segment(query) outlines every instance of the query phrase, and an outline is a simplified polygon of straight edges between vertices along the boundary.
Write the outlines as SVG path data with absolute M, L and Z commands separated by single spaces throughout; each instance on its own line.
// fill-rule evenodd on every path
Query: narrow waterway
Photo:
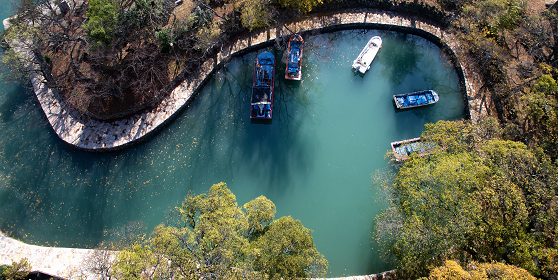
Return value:
M 312 231 L 316 246 L 330 263 L 328 277 L 369 274 L 389 270 L 392 266 L 381 261 L 372 237 L 375 217 L 384 206 L 376 200 L 376 192 L 371 185 L 371 174 L 387 165 L 383 157 L 393 141 L 420 136 L 424 123 L 464 118 L 464 105 L 456 73 L 435 45 L 419 37 L 400 33 L 372 30 L 353 30 L 306 37 L 303 64 L 303 82 L 284 81 L 283 50 L 268 48 L 277 58 L 276 87 L 272 125 L 252 124 L 249 118 L 249 103 L 256 52 L 232 60 L 212 78 L 189 107 L 170 125 L 149 141 L 124 151 L 101 154 L 93 154 L 75 150 L 62 143 L 52 131 L 34 96 L 24 92 L 23 86 L 0 84 L 0 128 L 3 132 L 0 141 L 0 230 L 31 244 L 92 247 L 104 239 L 103 231 L 123 225 L 130 221 L 142 220 L 151 229 L 164 220 L 166 209 L 178 205 L 190 189 L 196 193 L 206 192 L 213 183 L 226 182 L 241 205 L 261 195 L 270 198 L 277 206 L 277 217 L 290 215 Z M 395 111 L 392 94 L 434 88 L 440 95 L 440 101 L 433 106 L 405 111 Z M 381 34 L 384 44 L 370 70 L 363 76 L 352 74 L 351 64 L 369 38 Z

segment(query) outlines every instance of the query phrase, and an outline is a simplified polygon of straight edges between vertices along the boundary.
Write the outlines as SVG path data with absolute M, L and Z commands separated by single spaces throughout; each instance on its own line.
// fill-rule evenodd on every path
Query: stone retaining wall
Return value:
M 47 87 L 42 76 L 34 75 L 31 79 L 36 95 L 49 122 L 58 136 L 65 142 L 79 149 L 98 152 L 122 149 L 147 139 L 171 121 L 183 111 L 212 74 L 233 58 L 274 44 L 276 40 L 285 40 L 294 32 L 303 34 L 313 32 L 330 32 L 340 30 L 359 28 L 381 29 L 411 33 L 427 38 L 445 50 L 452 60 L 460 77 L 462 90 L 468 105 L 469 117 L 475 122 L 479 114 L 483 114 L 479 98 L 475 97 L 479 87 L 474 82 L 479 76 L 472 68 L 456 59 L 461 50 L 457 40 L 450 34 L 435 25 L 411 15 L 400 15 L 396 13 L 363 8 L 327 12 L 294 19 L 289 22 L 239 37 L 226 44 L 214 58 L 209 59 L 172 92 L 157 108 L 128 118 L 110 122 L 102 122 L 71 113 L 70 109 L 64 103 L 60 103 L 54 96 L 53 90 Z

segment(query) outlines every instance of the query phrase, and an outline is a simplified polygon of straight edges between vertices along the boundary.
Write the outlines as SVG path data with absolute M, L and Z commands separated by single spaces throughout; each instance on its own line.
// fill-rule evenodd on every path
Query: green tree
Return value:
M 471 193 L 475 189 L 481 186 L 483 178 L 488 170 L 479 165 L 477 159 L 473 154 L 467 153 L 452 154 L 444 153 L 431 158 L 413 157 L 401 167 L 393 183 L 384 187 L 389 188 L 395 198 L 389 209 L 377 217 L 377 233 L 379 244 L 390 254 L 398 260 L 398 274 L 406 278 L 415 278 L 419 276 L 426 276 L 431 269 L 441 265 L 444 259 L 450 258 L 465 261 L 470 257 L 465 250 L 468 234 L 475 226 L 473 219 L 481 210 Z M 382 231 L 385 223 L 396 224 L 391 231 Z
M 526 126 L 525 132 L 529 135 L 532 143 L 539 145 L 553 157 L 558 157 L 558 103 L 556 99 L 556 95 L 558 91 L 558 87 L 557 83 L 551 75 L 547 74 L 542 74 L 531 89 L 526 89 L 525 93 L 520 100 L 525 109 L 522 118 Z
M 253 266 L 255 270 L 264 274 L 270 279 L 289 279 L 315 277 L 326 273 L 327 262 L 321 254 L 314 248 L 310 230 L 306 229 L 299 220 L 295 220 L 290 217 L 282 217 L 269 225 L 268 228 L 263 230 L 261 235 L 256 238 L 251 244 L 251 250 L 255 255 Z
M 271 7 L 269 1 L 265 0 L 240 0 L 237 4 L 241 12 L 241 16 L 240 17 L 242 25 L 250 30 L 250 31 L 259 28 L 263 27 L 268 26 L 271 21 L 272 17 L 270 11 Z
M 12 261 L 12 264 L 4 268 L 4 269 L 1 276 L 6 280 L 16 280 L 23 279 L 28 275 L 31 270 L 31 267 L 26 258 L 24 258 L 17 262 Z
M 99 46 L 103 44 L 109 46 L 115 36 L 114 32 L 117 26 L 120 8 L 117 1 L 111 0 L 89 0 L 89 9 L 87 13 L 88 21 L 83 26 L 90 40 L 90 43 L 94 46 Z
M 531 150 L 523 143 L 500 140 L 498 131 L 489 119 L 487 124 L 471 125 L 461 122 L 440 122 L 428 125 L 424 135 L 447 144 L 448 149 L 427 157 L 413 157 L 400 167 L 393 181 L 385 180 L 380 182 L 387 191 L 390 205 L 377 219 L 377 239 L 387 254 L 395 258 L 398 264 L 398 274 L 409 278 L 425 276 L 434 268 L 442 265 L 445 260 L 458 260 L 462 263 L 502 261 L 522 268 L 537 276 L 556 275 L 556 252 L 558 236 L 557 216 L 558 184 L 556 165 L 551 162 L 541 149 Z
M 323 0 L 276 0 L 279 5 L 285 8 L 289 8 L 297 11 L 301 13 L 306 13 L 310 12 L 313 8 L 323 3 Z
M 431 123 L 425 124 L 425 130 L 420 137 L 432 141 L 445 148 L 446 153 L 456 153 L 470 151 L 474 145 L 474 136 L 472 127 L 469 123 L 462 121 L 439 121 L 436 123 Z
M 275 205 L 263 195 L 239 208 L 236 202 L 236 198 L 223 182 L 211 187 L 209 193 L 196 196 L 191 194 L 186 197 L 181 207 L 177 207 L 172 211 L 168 225 L 159 225 L 153 232 L 151 237 L 120 252 L 115 269 L 117 278 L 128 279 L 167 278 L 173 276 L 178 278 L 197 279 L 277 279 L 315 277 L 326 273 L 327 262 L 314 246 L 310 230 L 304 228 L 300 222 L 289 217 L 283 217 L 274 221 Z

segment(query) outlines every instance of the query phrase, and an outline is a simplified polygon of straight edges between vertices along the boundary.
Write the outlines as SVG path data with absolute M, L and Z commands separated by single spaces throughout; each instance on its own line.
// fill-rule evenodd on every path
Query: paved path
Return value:
M 0 265 L 11 265 L 12 262 L 18 262 L 25 257 L 33 268 L 31 269 L 45 272 L 54 276 L 61 276 L 70 279 L 99 279 L 87 269 L 87 261 L 95 250 L 85 249 L 48 247 L 29 245 L 8 237 L 0 231 Z
M 98 275 L 94 274 L 91 270 L 92 264 L 92 257 L 97 251 L 89 249 L 64 248 L 29 245 L 6 236 L 0 231 L 0 265 L 11 265 L 12 262 L 18 262 L 25 257 L 32 267 L 33 271 L 38 270 L 54 276 L 59 276 L 67 279 L 94 280 L 103 279 Z M 393 270 L 387 272 L 371 275 L 334 278 L 318 278 L 310 280 L 381 280 L 379 279 L 388 280 L 392 279 Z
M 149 137 L 175 118 L 183 110 L 205 80 L 209 79 L 214 72 L 227 62 L 234 57 L 269 45 L 273 45 L 276 39 L 281 40 L 285 39 L 293 32 L 305 33 L 316 32 L 328 32 L 345 29 L 362 28 L 387 29 L 413 33 L 426 37 L 440 46 L 447 47 L 449 55 L 455 59 L 456 68 L 463 82 L 462 88 L 466 89 L 471 119 L 476 120 L 481 113 L 480 98 L 475 97 L 479 86 L 468 81 L 478 81 L 478 74 L 474 73 L 468 66 L 456 60 L 456 55 L 461 51 L 455 38 L 437 26 L 424 21 L 414 16 L 403 16 L 396 13 L 363 8 L 361 9 L 348 9 L 323 13 L 309 17 L 302 17 L 285 24 L 268 28 L 231 41 L 225 45 L 217 56 L 208 60 L 179 86 L 156 108 L 151 111 L 113 122 L 104 122 L 83 118 L 70 113 L 66 105 L 62 104 L 55 98 L 51 89 L 47 88 L 41 76 L 35 74 L 31 79 L 36 95 L 51 125 L 58 136 L 64 141 L 80 149 L 91 151 L 105 151 L 125 148 Z

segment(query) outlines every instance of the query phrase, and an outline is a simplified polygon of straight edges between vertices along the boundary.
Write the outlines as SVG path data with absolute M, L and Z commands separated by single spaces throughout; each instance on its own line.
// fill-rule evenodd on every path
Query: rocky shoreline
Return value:
M 476 95 L 481 85 L 474 83 L 479 75 L 468 65 L 458 60 L 461 49 L 455 37 L 436 25 L 412 15 L 400 15 L 396 13 L 364 8 L 353 8 L 321 13 L 317 15 L 303 17 L 239 37 L 226 44 L 216 56 L 209 59 L 176 88 L 156 108 L 128 118 L 109 122 L 103 122 L 72 113 L 68 106 L 57 99 L 53 90 L 47 87 L 42 76 L 35 74 L 31 78 L 35 93 L 50 124 L 61 140 L 78 149 L 94 152 L 102 152 L 123 149 L 148 139 L 173 120 L 188 106 L 198 92 L 217 70 L 233 58 L 276 43 L 276 40 L 284 40 L 293 32 L 304 34 L 323 33 L 349 29 L 364 28 L 398 31 L 422 36 L 441 47 L 451 58 L 458 73 L 468 107 L 469 116 L 474 122 L 483 111 L 481 104 L 481 98 Z M 5 27 L 8 20 L 4 20 Z

